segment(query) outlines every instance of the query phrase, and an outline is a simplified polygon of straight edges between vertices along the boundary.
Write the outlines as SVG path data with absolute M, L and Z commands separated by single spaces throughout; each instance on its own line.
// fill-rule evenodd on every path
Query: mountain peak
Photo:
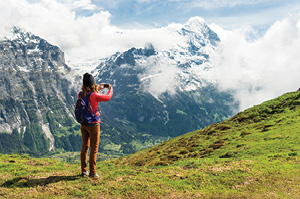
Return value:
M 33 34 L 24 30 L 24 29 L 15 26 L 12 28 L 11 35 L 4 38 L 6 40 L 17 41 L 25 45 L 29 43 L 37 43 L 42 39 Z
M 220 43 L 220 40 L 217 34 L 213 31 L 210 28 L 204 20 L 203 18 L 199 17 L 193 17 L 188 20 L 188 21 L 182 28 L 182 29 L 178 32 L 184 36 L 188 36 L 189 37 L 191 42 L 193 43 L 198 47 L 203 46 L 209 43 L 210 45 L 215 46 L 216 46 L 219 41 Z
M 193 31 L 201 29 L 203 27 L 207 26 L 207 25 L 203 18 L 199 17 L 191 17 L 188 21 L 184 26 L 186 28 L 190 30 L 195 30 Z
M 58 47 L 53 45 L 49 43 L 45 40 L 21 28 L 13 27 L 10 36 L 5 37 L 0 41 L 0 45 L 3 51 L 5 51 L 5 58 L 9 60 L 17 60 L 10 65 L 16 69 L 14 70 L 20 70 L 24 72 L 30 72 L 28 71 L 47 69 L 51 70 L 55 69 L 56 70 L 60 69 L 69 71 L 70 69 L 65 63 L 64 57 L 64 53 Z

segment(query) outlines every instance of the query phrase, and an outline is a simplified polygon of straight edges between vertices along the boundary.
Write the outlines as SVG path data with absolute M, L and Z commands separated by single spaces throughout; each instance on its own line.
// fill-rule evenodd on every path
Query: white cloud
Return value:
M 100 12 L 90 17 L 87 21 L 85 17 L 76 17 L 72 7 L 68 4 L 63 4 L 56 1 L 44 0 L 37 3 L 30 3 L 25 0 L 12 0 L 8 1 L 1 1 L 0 12 L 0 21 L 4 28 L 0 36 L 6 36 L 11 29 L 12 26 L 17 26 L 22 28 L 48 40 L 50 42 L 59 46 L 65 50 L 81 45 L 84 40 L 84 37 L 90 36 L 91 32 L 103 28 L 109 24 L 109 20 L 110 14 L 107 12 Z M 88 1 L 85 1 L 85 4 L 80 4 L 87 6 Z
M 83 62 L 87 60 L 93 60 L 109 56 L 117 51 L 124 51 L 132 47 L 144 47 L 145 43 L 151 42 L 157 50 L 166 50 L 183 41 L 175 31 L 180 25 L 174 23 L 166 27 L 154 29 L 136 29 L 124 30 L 110 24 L 111 13 L 104 11 L 99 11 L 90 16 L 76 16 L 74 9 L 87 9 L 100 10 L 89 0 L 80 0 L 76 1 L 66 0 L 43 0 L 39 1 L 19 0 L 0 1 L 0 37 L 9 35 L 12 26 L 18 26 L 39 36 L 58 46 L 65 52 L 66 58 L 71 64 Z M 266 32 L 264 36 L 254 41 L 247 41 L 247 34 L 255 32 L 249 27 L 229 31 L 215 25 L 211 26 L 221 38 L 222 45 L 211 58 L 215 70 L 207 74 L 206 79 L 213 79 L 219 82 L 222 89 L 238 89 L 237 98 L 241 100 L 241 110 L 253 105 L 290 91 L 300 88 L 300 79 L 298 75 L 300 68 L 300 14 L 294 14 L 276 23 Z M 177 73 L 177 68 L 171 63 L 159 62 L 149 71 L 157 75 L 151 77 L 153 83 L 147 85 L 149 89 L 155 93 L 156 84 L 167 86 L 175 80 L 169 77 Z M 222 5 L 232 6 L 243 1 L 225 1 L 214 1 L 210 4 L 215 6 L 218 2 Z M 161 83 L 161 77 L 166 81 Z M 249 0 L 245 2 L 253 3 Z M 167 89 L 162 86 L 162 90 Z M 210 1 L 202 1 L 207 3 Z
M 65 52 L 66 58 L 69 64 L 77 63 L 89 60 L 93 60 L 109 56 L 117 51 L 123 51 L 133 47 L 143 47 L 146 42 L 151 42 L 157 48 L 164 49 L 178 41 L 178 35 L 168 30 L 170 27 L 155 29 L 137 30 L 139 29 L 123 30 L 118 28 L 110 24 L 110 20 L 111 14 L 106 11 L 97 12 L 90 16 L 76 16 L 74 9 L 90 7 L 94 7 L 89 0 L 81 0 L 77 1 L 63 0 L 56 1 L 52 0 L 44 0 L 36 2 L 31 2 L 23 0 L 0 1 L 0 22 L 4 28 L 0 29 L 0 37 L 7 36 L 11 30 L 12 26 L 20 27 L 37 35 L 45 39 L 51 43 L 58 46 Z
M 143 84 L 143 89 L 158 98 L 162 93 L 167 92 L 172 95 L 174 95 L 179 86 L 177 78 L 181 71 L 178 67 L 176 62 L 174 60 L 173 62 L 168 59 L 164 56 L 158 56 L 153 57 L 149 57 L 146 62 L 140 65 L 139 67 L 141 67 L 146 71 L 138 77 L 140 78 L 140 79 Z
M 72 5 L 74 9 L 78 9 L 79 7 L 79 9 L 90 10 L 94 10 L 98 7 L 96 5 L 92 4 L 90 0 L 80 0 L 78 1 L 73 2 L 75 1 L 73 1 Z
M 232 7 L 240 5 L 246 5 L 257 4 L 263 1 L 259 0 L 261 1 L 255 0 L 194 0 L 191 2 L 193 6 L 198 7 L 200 7 L 206 9 L 212 9 L 224 7 Z
M 158 1 L 156 0 L 135 0 L 139 3 L 147 3 L 155 1 Z
M 213 24 L 212 27 L 217 33 L 221 37 L 222 45 L 219 50 L 212 58 L 212 65 L 216 66 L 213 76 L 219 82 L 222 89 L 232 89 L 237 90 L 237 98 L 241 100 L 241 110 L 275 97 L 281 95 L 286 92 L 297 90 L 300 86 L 300 80 L 299 76 L 300 68 L 300 14 L 292 15 L 282 20 L 277 22 L 266 32 L 264 36 L 257 40 L 250 42 L 246 40 L 246 36 L 250 29 L 227 31 Z

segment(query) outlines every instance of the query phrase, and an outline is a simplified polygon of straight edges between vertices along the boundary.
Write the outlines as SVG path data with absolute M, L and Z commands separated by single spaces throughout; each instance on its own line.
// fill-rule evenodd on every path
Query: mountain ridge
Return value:
M 102 152 L 106 146 L 113 146 L 116 154 L 131 153 L 143 147 L 149 146 L 149 142 L 155 143 L 159 140 L 177 136 L 183 133 L 198 129 L 212 123 L 221 121 L 232 115 L 238 104 L 233 98 L 232 93 L 219 91 L 216 84 L 205 79 L 200 76 L 211 69 L 202 64 L 209 61 L 209 52 L 214 50 L 215 45 L 220 41 L 216 33 L 210 30 L 206 23 L 202 20 L 196 18 L 184 25 L 174 29 L 174 33 L 181 37 L 182 43 L 175 42 L 172 49 L 160 51 L 155 48 L 151 43 L 147 43 L 144 48 L 137 48 L 133 47 L 123 52 L 118 52 L 107 59 L 103 59 L 95 70 L 90 71 L 94 76 L 97 83 L 105 82 L 113 85 L 115 93 L 111 101 L 101 104 L 102 120 L 100 146 Z M 33 34 L 14 27 L 12 35 L 1 42 L 1 71 L 0 80 L 2 84 L 1 90 L 4 94 L 0 115 L 1 132 L 6 132 L 10 134 L 14 131 L 19 133 L 21 139 L 17 140 L 23 148 L 32 151 L 45 153 L 56 149 L 69 151 L 80 150 L 80 136 L 79 125 L 75 123 L 73 116 L 73 108 L 77 93 L 80 89 L 82 78 L 76 74 L 75 69 L 65 63 L 63 51 L 45 40 Z M 10 147 L 6 144 L 14 138 L 1 134 L 7 142 L 3 143 L 9 151 L 18 151 L 17 146 Z M 25 146 L 21 143 L 25 140 Z M 113 152 L 108 149 L 109 153 Z

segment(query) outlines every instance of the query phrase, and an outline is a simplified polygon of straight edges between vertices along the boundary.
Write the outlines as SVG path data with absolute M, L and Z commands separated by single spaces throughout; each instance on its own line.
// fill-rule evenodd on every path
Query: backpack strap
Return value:
M 94 113 L 92 108 L 92 106 L 91 108 L 89 101 L 89 97 L 95 92 L 93 91 L 89 93 L 88 93 L 84 100 L 86 100 L 86 104 L 87 104 L 91 111 L 92 116 L 94 117 L 94 115 L 95 115 L 97 110 L 96 109 Z

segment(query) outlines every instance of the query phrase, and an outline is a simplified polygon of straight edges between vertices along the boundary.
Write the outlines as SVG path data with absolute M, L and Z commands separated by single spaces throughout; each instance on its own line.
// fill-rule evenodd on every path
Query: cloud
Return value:
M 144 90 L 150 93 L 157 98 L 159 98 L 159 97 L 162 93 L 167 92 L 172 95 L 176 94 L 176 91 L 178 87 L 178 82 L 177 78 L 181 71 L 182 70 L 178 68 L 178 64 L 174 61 L 170 61 L 170 59 L 166 58 L 166 56 L 161 55 L 159 56 L 154 56 L 150 57 L 143 63 L 139 66 L 143 68 L 145 72 L 144 73 L 139 75 L 139 78 L 142 83 L 142 86 Z
M 174 42 L 179 40 L 178 35 L 169 30 L 169 27 L 154 29 L 136 29 L 124 30 L 110 24 L 111 14 L 107 11 L 99 11 L 89 16 L 78 16 L 73 9 L 85 9 L 89 8 L 98 9 L 88 0 L 79 0 L 77 1 L 63 0 L 56 1 L 52 0 L 46 0 L 30 2 L 26 0 L 11 0 L 0 2 L 0 22 L 3 28 L 0 31 L 0 38 L 9 35 L 13 26 L 20 27 L 37 35 L 45 39 L 49 42 L 60 47 L 65 53 L 66 59 L 70 65 L 77 63 L 84 62 L 90 60 L 97 60 L 111 55 L 118 51 L 124 51 L 132 47 L 144 47 L 145 43 L 151 42 L 156 48 L 165 49 L 174 44 Z
M 92 4 L 90 0 L 82 0 L 78 1 L 73 2 L 73 4 L 72 4 L 74 9 L 78 9 L 79 7 L 79 9 L 88 10 L 94 10 L 98 7 L 96 5 Z
M 167 0 L 170 2 L 181 2 L 191 4 L 197 7 L 201 7 L 203 8 L 210 9 L 224 7 L 232 7 L 240 5 L 249 5 L 258 4 L 262 2 L 265 2 L 265 0 L 188 0 Z
M 101 10 L 99 6 L 95 5 L 89 0 L 80 0 L 76 1 L 66 0 L 7 0 L 0 2 L 0 37 L 9 36 L 12 26 L 17 26 L 33 33 L 60 47 L 64 52 L 69 65 L 106 57 L 118 51 L 124 51 L 132 47 L 140 48 L 150 41 L 157 50 L 163 51 L 171 48 L 179 42 L 183 42 L 181 36 L 174 31 L 182 24 L 173 24 L 160 28 L 136 29 L 121 29 L 110 24 L 111 16 L 110 12 Z M 275 97 L 289 91 L 295 90 L 300 87 L 300 79 L 298 75 L 300 68 L 300 34 L 300 14 L 293 14 L 275 23 L 267 30 L 263 36 L 255 40 L 248 40 L 249 34 L 255 35 L 256 31 L 249 27 L 244 27 L 232 30 L 226 30 L 214 24 L 210 25 L 221 39 L 221 45 L 214 54 L 210 57 L 212 70 L 203 75 L 206 79 L 219 82 L 220 89 L 224 90 L 231 89 L 237 91 L 236 97 L 241 100 L 241 110 Z M 174 77 L 178 71 L 174 64 L 163 60 L 157 63 L 153 61 L 154 67 L 148 73 L 157 75 L 147 77 L 153 81 L 145 86 L 154 93 L 156 93 L 157 84 L 166 86 L 161 89 L 166 90 L 168 85 L 175 81 Z M 209 7 L 209 2 L 211 6 L 231 6 L 248 3 L 257 3 L 261 1 L 202 1 Z M 88 16 L 77 15 L 75 10 L 93 10 L 92 14 Z M 148 78 L 144 76 L 140 78 Z
M 211 9 L 229 7 L 233 7 L 243 5 L 249 5 L 258 4 L 264 1 L 260 0 L 194 0 L 190 2 L 192 3 L 191 4 L 196 7 L 200 7 L 206 9 Z
M 90 37 L 108 26 L 110 14 L 107 12 L 102 11 L 89 17 L 77 17 L 75 13 L 72 9 L 82 7 L 90 6 L 89 1 L 77 1 L 72 4 L 64 4 L 56 1 L 44 0 L 37 3 L 30 3 L 25 0 L 12 0 L 8 1 L 1 1 L 0 11 L 0 21 L 3 27 L 1 34 L 2 37 L 8 35 L 12 26 L 18 26 L 37 35 L 46 39 L 53 44 L 58 45 L 65 50 L 68 50 L 77 46 L 80 46 L 85 43 L 88 37 Z
M 211 63 L 214 67 L 214 74 L 209 78 L 215 78 L 219 83 L 220 88 L 224 90 L 232 89 L 237 91 L 236 96 L 241 102 L 241 110 L 245 109 L 253 105 L 278 96 L 286 92 L 297 90 L 300 86 L 300 80 L 299 76 L 300 66 L 300 15 L 291 15 L 284 19 L 273 24 L 267 32 L 260 39 L 253 41 L 247 41 L 247 34 L 254 31 L 250 29 L 239 29 L 231 31 L 225 30 L 216 25 L 212 25 L 213 30 L 217 32 L 221 39 L 221 45 L 218 50 L 211 58 Z
M 156 0 L 135 0 L 139 3 L 147 3 L 155 1 L 158 1 Z

